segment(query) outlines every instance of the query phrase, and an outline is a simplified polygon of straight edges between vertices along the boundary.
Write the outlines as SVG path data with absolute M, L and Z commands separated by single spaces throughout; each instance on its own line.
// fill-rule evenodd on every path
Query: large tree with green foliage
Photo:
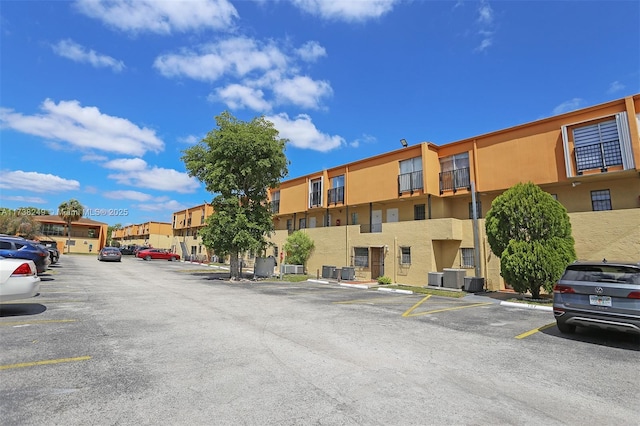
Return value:
M 272 215 L 267 198 L 269 188 L 277 187 L 282 179 L 288 172 L 288 161 L 284 152 L 287 140 L 279 138 L 279 133 L 271 122 L 262 117 L 257 117 L 247 122 L 239 120 L 226 111 L 216 117 L 217 127 L 208 133 L 206 137 L 196 145 L 183 151 L 182 159 L 190 176 L 194 176 L 205 184 L 207 191 L 218 195 L 212 201 L 214 212 L 207 220 L 206 226 L 199 232 L 205 246 L 222 256 L 230 255 L 230 273 L 233 280 L 241 275 L 238 261 L 240 253 L 248 251 L 262 253 L 267 245 L 267 237 L 273 229 Z
M 79 220 L 83 217 L 84 209 L 82 205 L 77 199 L 71 199 L 60 204 L 58 208 L 58 215 L 65 221 L 67 228 L 67 253 L 71 252 L 70 251 L 71 229 L 71 223 Z
M 306 271 L 306 263 L 310 256 L 315 246 L 313 241 L 305 231 L 298 230 L 289 235 L 285 243 L 284 248 L 286 254 L 285 263 L 303 265 Z
M 0 208 L 0 233 L 11 235 L 18 235 L 28 239 L 32 239 L 39 235 L 41 226 L 40 223 L 35 220 L 31 210 L 21 208 L 14 210 L 4 208 Z
M 501 276 L 517 291 L 523 293 L 529 291 L 534 299 L 539 297 L 541 287 L 551 293 L 554 284 L 561 276 L 566 266 L 573 261 L 576 257 L 570 222 L 566 209 L 550 195 L 533 183 L 519 183 L 503 193 L 494 200 L 486 218 L 485 225 L 488 241 L 492 251 L 501 259 Z

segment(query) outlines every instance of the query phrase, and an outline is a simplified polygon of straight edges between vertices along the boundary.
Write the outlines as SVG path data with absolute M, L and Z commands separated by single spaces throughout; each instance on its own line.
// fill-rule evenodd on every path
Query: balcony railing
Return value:
M 423 184 L 422 171 L 417 171 L 409 173 L 401 174 L 398 177 L 398 193 L 401 194 L 405 192 L 410 192 L 412 193 L 416 190 L 423 189 Z
M 443 172 L 439 173 L 440 189 L 440 195 L 445 191 L 451 191 L 451 190 L 455 193 L 458 189 L 465 188 L 469 191 L 471 189 L 470 176 L 470 168 L 461 168 L 455 170 Z
M 279 213 L 280 201 L 281 200 L 275 200 L 271 201 L 271 211 L 274 215 L 275 214 Z
M 581 175 L 584 170 L 599 169 L 604 173 L 610 166 L 623 165 L 619 140 L 580 146 L 575 148 L 574 152 L 577 171 Z
M 328 190 L 328 202 L 329 206 L 331 204 L 344 203 L 344 186 L 333 188 L 332 188 Z
M 319 191 L 312 191 L 310 194 L 310 206 L 313 207 L 317 207 L 321 205 L 321 192 Z

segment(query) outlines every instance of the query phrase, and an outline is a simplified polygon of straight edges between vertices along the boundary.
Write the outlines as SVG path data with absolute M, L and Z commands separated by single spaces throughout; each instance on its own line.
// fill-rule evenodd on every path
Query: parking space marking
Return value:
M 522 339 L 534 334 L 538 332 L 552 327 L 556 325 L 556 322 L 554 322 L 543 326 L 526 332 L 519 335 L 515 336 L 516 339 Z
M 442 312 L 454 310 L 458 310 L 468 308 L 482 306 L 490 305 L 495 304 L 492 302 L 486 302 L 482 303 L 478 303 L 461 306 L 446 308 L 439 309 L 428 311 L 420 312 L 413 314 L 408 314 L 406 311 L 403 317 L 411 317 L 425 315 L 429 314 Z
M 61 320 L 42 320 L 24 321 L 2 322 L 0 322 L 0 326 L 19 326 L 36 324 L 59 323 L 71 322 L 75 322 L 78 320 L 74 319 L 63 319 Z
M 389 298 L 382 298 L 376 297 L 378 298 L 364 299 L 359 299 L 331 302 L 334 304 L 372 304 L 370 305 L 379 304 L 396 304 L 405 303 L 407 299 Z
M 422 299 L 412 306 L 409 310 L 405 311 L 402 315 L 402 317 L 407 317 L 412 316 L 411 313 L 414 310 L 431 297 L 431 295 L 428 295 Z
M 6 370 L 10 369 L 30 367 L 35 366 L 57 364 L 61 363 L 72 362 L 83 361 L 91 359 L 91 356 L 80 356 L 82 357 L 67 358 L 47 360 L 31 362 L 12 364 L 4 365 L 0 365 L 0 370 Z

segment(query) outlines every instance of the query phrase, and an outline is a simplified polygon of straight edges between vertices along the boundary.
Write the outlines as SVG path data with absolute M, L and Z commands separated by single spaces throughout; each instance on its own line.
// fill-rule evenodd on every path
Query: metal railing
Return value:
M 470 174 L 470 168 L 461 168 L 455 170 L 443 172 L 439 173 L 440 191 L 441 195 L 445 191 L 451 191 L 451 190 L 455 193 L 458 189 L 465 188 L 469 190 L 471 189 Z
M 586 170 L 599 169 L 606 172 L 608 167 L 623 164 L 622 159 L 622 155 L 619 141 L 602 142 L 598 142 L 594 144 L 586 145 L 575 147 L 574 153 L 577 171 L 579 175 Z
M 279 213 L 280 204 L 280 200 L 275 200 L 271 201 L 271 212 L 275 214 L 278 213 Z
M 332 188 L 328 190 L 328 204 L 331 204 L 344 203 L 344 186 L 333 188 Z
M 398 177 L 398 193 L 401 194 L 404 192 L 412 192 L 419 189 L 423 189 L 423 184 L 422 171 L 416 171 L 410 173 L 400 174 Z

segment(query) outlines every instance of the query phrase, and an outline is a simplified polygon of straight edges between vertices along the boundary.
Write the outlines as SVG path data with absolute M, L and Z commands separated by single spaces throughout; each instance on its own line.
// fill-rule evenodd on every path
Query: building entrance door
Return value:
M 374 280 L 381 276 L 384 276 L 384 247 L 370 247 L 371 257 L 371 278 Z

